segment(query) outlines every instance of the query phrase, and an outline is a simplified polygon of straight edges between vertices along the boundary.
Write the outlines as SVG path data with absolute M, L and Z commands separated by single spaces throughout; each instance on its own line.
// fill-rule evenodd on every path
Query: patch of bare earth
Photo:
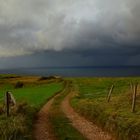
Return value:
M 74 111 L 74 109 L 70 106 L 69 101 L 72 95 L 73 95 L 72 91 L 70 94 L 66 96 L 61 105 L 61 107 L 66 116 L 67 116 L 72 123 L 73 127 L 75 127 L 82 135 L 83 133 L 83 136 L 89 140 L 114 140 L 114 138 L 112 138 L 109 134 L 105 132 L 100 128 L 98 126 L 87 120 Z
M 52 132 L 51 125 L 49 119 L 49 111 L 53 102 L 54 98 L 52 98 L 52 99 L 48 101 L 46 105 L 43 106 L 43 107 L 39 112 L 37 116 L 37 119 L 34 126 L 34 130 L 33 133 L 35 140 L 55 140 L 55 138 Z

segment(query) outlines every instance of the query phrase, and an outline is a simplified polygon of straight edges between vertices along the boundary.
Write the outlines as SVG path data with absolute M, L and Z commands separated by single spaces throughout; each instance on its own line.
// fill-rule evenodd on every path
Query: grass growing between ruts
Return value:
M 118 139 L 125 140 L 139 140 L 140 138 L 140 118 L 139 120 L 140 114 L 140 93 L 139 95 L 140 88 L 138 88 L 137 100 L 136 105 L 136 109 L 135 113 L 132 113 L 131 110 L 132 99 L 132 95 L 129 84 L 130 84 L 130 81 L 136 82 L 140 82 L 140 78 L 76 78 L 78 79 L 73 79 L 73 82 L 75 86 L 75 92 L 77 92 L 77 95 L 72 99 L 71 103 L 75 110 L 88 119 L 99 125 L 104 129 L 108 131 L 112 134 Z M 111 101 L 108 103 L 106 99 L 108 92 L 108 91 L 112 84 L 116 85 L 112 94 Z
M 50 121 L 52 125 L 55 137 L 59 140 L 85 140 L 85 138 L 73 127 L 72 127 L 71 123 L 65 115 L 60 108 L 61 103 L 65 97 L 69 92 L 70 88 L 71 88 L 69 84 L 71 83 L 67 83 L 65 87 L 65 89 L 60 95 L 55 98 L 53 104 L 52 103 L 52 108 L 50 114 Z

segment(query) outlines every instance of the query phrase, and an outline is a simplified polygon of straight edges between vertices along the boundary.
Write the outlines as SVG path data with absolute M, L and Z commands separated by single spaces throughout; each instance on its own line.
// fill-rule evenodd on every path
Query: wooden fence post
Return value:
M 133 93 L 133 87 L 134 89 L 133 85 L 134 86 L 132 82 L 130 82 L 130 88 L 132 95 Z
M 112 92 L 113 92 L 114 86 L 113 84 L 110 89 L 108 94 L 107 101 L 108 103 L 110 101 Z
M 6 95 L 6 112 L 7 118 L 10 114 L 10 110 L 9 103 L 9 92 L 7 90 Z
M 130 82 L 130 91 L 131 99 L 133 99 L 134 86 L 134 83 L 132 82 Z
M 136 100 L 137 89 L 138 83 L 136 83 L 133 87 L 133 92 L 132 105 L 132 112 L 135 112 Z

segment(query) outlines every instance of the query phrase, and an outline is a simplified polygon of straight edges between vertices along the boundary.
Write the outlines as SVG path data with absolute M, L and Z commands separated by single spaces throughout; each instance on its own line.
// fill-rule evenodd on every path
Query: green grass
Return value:
M 106 130 L 110 132 L 118 139 L 127 140 L 135 140 L 140 139 L 140 105 L 139 107 L 140 101 L 140 96 L 139 91 L 137 95 L 136 112 L 132 114 L 131 110 L 132 94 L 130 88 L 130 83 L 131 81 L 140 83 L 140 78 L 76 78 L 78 79 L 73 79 L 73 82 L 75 86 L 75 89 L 78 95 L 74 97 L 72 101 L 71 102 L 72 106 L 82 115 L 86 117 L 88 119 L 96 123 Z M 106 98 L 107 98 L 108 91 L 112 84 L 116 85 L 115 86 L 114 90 L 111 97 L 111 101 L 108 103 Z M 140 91 L 140 89 L 137 90 Z
M 31 105 L 38 106 L 42 105 L 47 99 L 54 95 L 54 93 L 58 92 L 59 91 L 63 88 L 63 84 L 61 83 L 50 83 L 52 84 L 42 85 L 36 86 L 23 88 L 17 89 L 12 90 L 12 91 L 14 95 L 18 101 L 25 101 Z
M 11 91 L 16 99 L 18 101 L 16 102 L 24 101 L 31 105 L 35 106 L 39 106 L 43 104 L 46 100 L 52 96 L 53 96 L 53 94 L 59 91 L 63 88 L 63 84 L 62 82 L 60 83 L 56 82 L 56 84 L 54 81 L 54 83 L 34 85 L 30 86 L 31 85 L 22 88 L 16 89 L 13 88 L 13 85 L 9 84 L 7 84 L 3 85 L 0 89 L 1 90 L 0 97 L 0 101 L 4 100 L 4 95 L 6 91 Z

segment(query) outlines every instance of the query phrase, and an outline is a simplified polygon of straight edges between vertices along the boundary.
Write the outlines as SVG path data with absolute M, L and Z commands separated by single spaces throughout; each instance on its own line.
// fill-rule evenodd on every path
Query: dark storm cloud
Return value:
M 47 51 L 39 52 L 29 55 L 14 57 L 0 59 L 0 63 L 3 67 L 1 68 L 13 68 L 17 67 L 21 68 L 24 67 L 36 67 L 61 66 L 107 66 L 114 65 L 112 66 L 128 65 L 139 65 L 139 61 L 140 55 L 129 56 L 127 55 L 117 55 L 107 54 L 109 55 L 97 53 L 96 55 L 90 51 L 86 51 L 84 54 L 83 51 L 74 51 L 73 53 L 73 50 L 63 50 L 61 51 Z
M 140 0 L 131 1 L 133 0 L 119 0 L 115 1 L 109 0 L 85 0 L 87 1 L 79 0 L 66 0 L 30 0 L 26 1 L 20 0 L 0 0 L 0 57 L 7 57 L 25 55 L 21 60 L 33 60 L 32 58 L 43 61 L 42 57 L 41 56 L 43 51 L 46 56 L 44 56 L 44 62 L 46 57 L 49 61 L 45 62 L 49 64 L 53 62 L 55 66 L 58 61 L 62 61 L 66 65 L 63 60 L 69 60 L 71 65 L 71 60 L 77 60 L 74 64 L 87 65 L 93 65 L 97 63 L 110 64 L 112 65 L 115 61 L 118 64 L 132 64 L 134 61 L 136 65 L 140 63 L 135 59 L 138 59 L 140 55 L 140 7 Z M 0 61 L 7 62 L 9 58 L 6 58 Z M 14 59 L 18 62 L 17 57 L 12 59 Z M 37 53 L 38 51 L 38 55 L 32 55 Z M 47 50 L 50 53 L 46 53 Z M 38 63 L 36 61 L 32 63 Z M 58 59 L 53 59 L 58 57 Z M 43 62 L 41 64 L 45 63 Z

